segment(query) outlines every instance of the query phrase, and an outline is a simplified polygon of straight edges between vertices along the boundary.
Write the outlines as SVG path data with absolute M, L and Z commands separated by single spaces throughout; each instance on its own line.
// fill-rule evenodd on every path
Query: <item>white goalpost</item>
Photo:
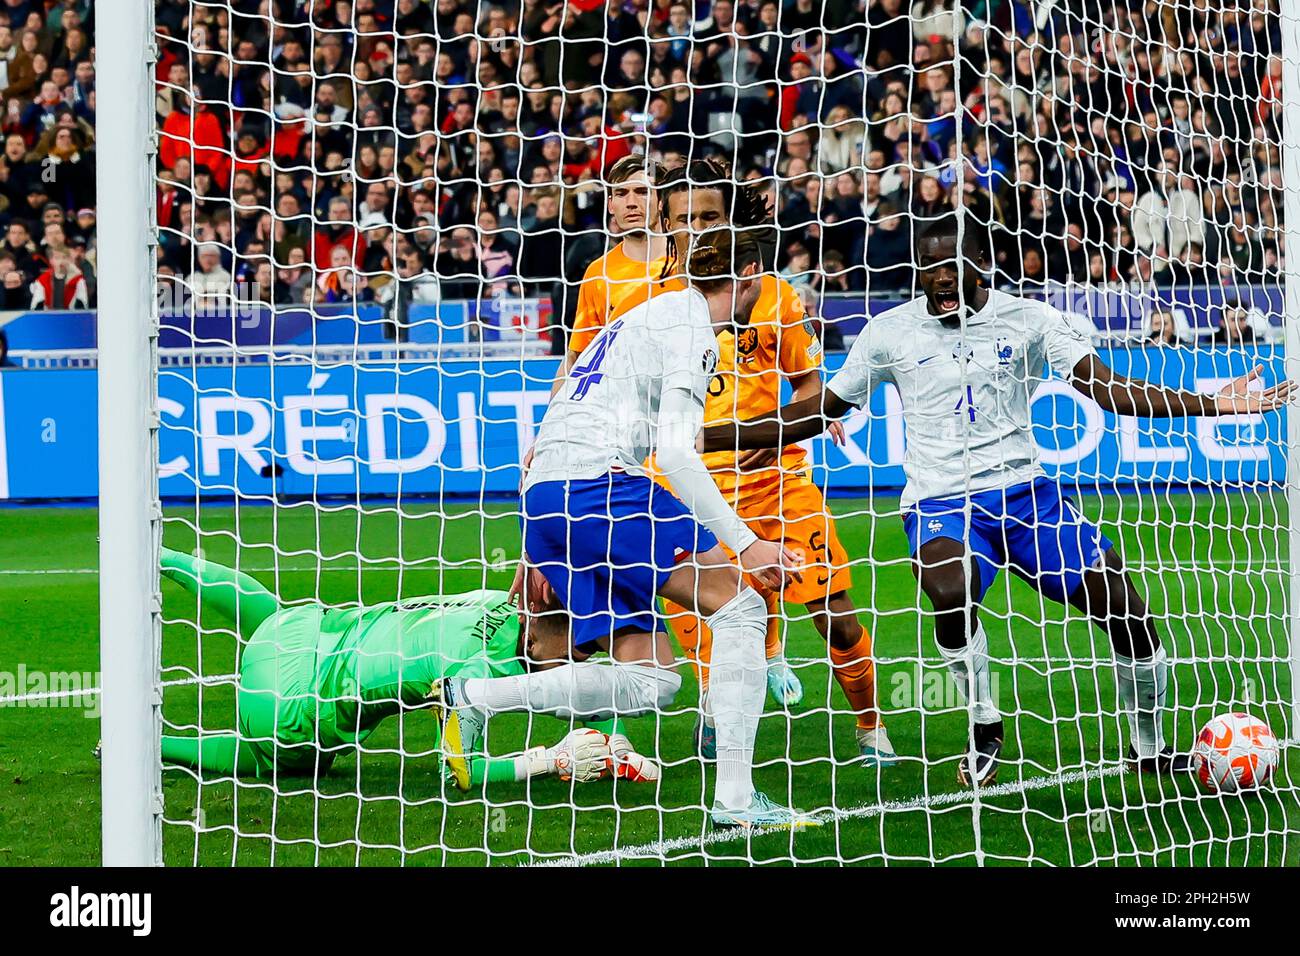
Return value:
M 388 616 L 485 602 L 470 677 L 524 675 L 526 664 L 491 641 L 522 548 L 521 468 L 585 318 L 611 323 L 672 282 L 673 255 L 636 257 L 675 240 L 656 206 L 624 230 L 619 160 L 641 156 L 650 176 L 724 160 L 717 221 L 759 234 L 773 331 L 724 332 L 726 369 L 709 383 L 744 418 L 789 401 L 801 375 L 828 380 L 878 315 L 920 295 L 916 237 L 950 213 L 989 252 L 984 287 L 1048 303 L 1117 372 L 1204 394 L 1261 364 L 1267 385 L 1300 372 L 1300 0 L 991 4 L 960 0 L 632 0 L 597 5 L 415 0 L 145 0 L 96 6 L 99 299 L 97 365 L 103 864 L 108 865 L 620 865 L 628 862 L 881 865 L 1294 865 L 1300 858 L 1300 414 L 1157 420 L 1116 417 L 1055 374 L 1019 373 L 1020 339 L 987 348 L 990 373 L 1024 386 L 1045 476 L 1117 545 L 1170 661 L 1163 735 L 1185 753 L 1211 718 L 1241 711 L 1268 724 L 1283 747 L 1269 785 L 1229 798 L 1186 778 L 1128 773 L 1118 665 L 1107 633 L 1052 597 L 1051 572 L 1008 567 L 963 612 L 984 622 L 993 700 L 1007 730 L 999 776 L 984 788 L 957 783 L 977 722 L 936 639 L 935 611 L 915 575 L 902 461 L 910 436 L 896 386 L 878 386 L 845 418 L 843 447 L 823 434 L 745 473 L 739 457 L 705 459 L 746 523 L 767 538 L 827 519 L 794 544 L 815 554 L 817 594 L 772 603 L 769 673 L 788 665 L 803 699 L 787 705 L 776 676 L 759 723 L 755 777 L 775 801 L 808 810 L 819 827 L 740 835 L 709 825 L 717 760 L 706 756 L 708 639 L 668 620 L 681 692 L 598 732 L 625 737 L 663 776 L 575 781 L 552 749 L 583 722 L 535 711 L 494 714 L 468 788 L 445 765 L 426 667 L 429 654 L 406 633 L 381 648 L 362 639 Z M 841 569 L 872 663 L 866 676 L 825 638 L 833 574 Z M 935 425 L 961 447 L 965 550 L 971 550 L 973 393 L 963 377 L 965 403 Z M 875 726 L 849 700 L 869 682 L 899 763 L 880 770 L 862 757 Z M 974 330 L 963 311 L 953 357 L 966 373 Z
M 102 860 L 108 866 L 146 866 L 160 864 L 162 798 L 159 755 L 161 688 L 159 684 L 161 595 L 158 587 L 157 550 L 162 518 L 157 487 L 157 324 L 153 254 L 158 241 L 153 213 L 153 164 L 157 149 L 153 125 L 153 47 L 152 4 L 101 4 L 96 64 L 103 95 L 98 113 L 98 202 L 105 233 L 100 255 L 101 295 L 98 322 L 100 648 L 102 683 Z
M 1300 138 L 1300 5 L 1292 0 L 1285 0 L 1281 10 L 1282 34 L 1284 139 L 1282 144 L 1284 208 L 1287 248 L 1294 250 L 1300 246 Z M 1290 517 L 1289 628 L 1291 656 L 1292 708 L 1291 738 L 1300 738 L 1300 523 L 1295 516 L 1300 515 L 1300 416 L 1292 415 L 1288 418 L 1288 454 L 1287 465 L 1288 513 Z M 1285 344 L 1288 368 L 1294 368 L 1300 354 L 1300 285 L 1300 256 L 1288 258 L 1285 274 Z

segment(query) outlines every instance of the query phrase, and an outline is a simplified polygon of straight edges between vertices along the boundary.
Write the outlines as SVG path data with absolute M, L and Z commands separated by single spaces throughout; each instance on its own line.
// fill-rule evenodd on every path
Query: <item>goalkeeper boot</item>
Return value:
M 464 681 L 454 678 L 442 678 L 434 683 L 428 695 L 434 706 L 441 732 L 441 742 L 446 769 L 457 789 L 463 792 L 470 789 L 469 756 L 476 751 L 483 737 L 487 718 L 486 712 L 465 702 L 463 688 Z
M 714 828 L 718 830 L 767 828 L 800 829 L 821 825 L 814 817 L 799 810 L 781 806 L 759 791 L 755 791 L 747 808 L 739 810 L 712 809 L 711 820 Z
M 1140 772 L 1172 775 L 1182 773 L 1190 773 L 1194 769 L 1191 753 L 1175 753 L 1171 745 L 1167 745 L 1154 757 L 1139 758 L 1134 747 L 1130 744 L 1126 757 L 1126 761 L 1130 767 Z
M 769 660 L 767 670 L 767 681 L 770 698 L 779 706 L 790 707 L 798 705 L 803 700 L 803 690 L 801 682 L 783 655 Z
M 996 780 L 1003 741 L 1003 728 L 1002 721 L 990 724 L 975 724 L 971 751 L 962 757 L 958 766 L 958 779 L 960 784 L 966 787 L 990 787 Z
M 898 762 L 898 757 L 883 725 L 880 725 L 870 730 L 857 728 L 857 742 L 862 759 L 861 764 L 865 770 L 894 767 Z
M 716 760 L 717 753 L 716 740 L 716 727 L 701 714 L 696 721 L 693 733 L 698 755 L 705 760 Z

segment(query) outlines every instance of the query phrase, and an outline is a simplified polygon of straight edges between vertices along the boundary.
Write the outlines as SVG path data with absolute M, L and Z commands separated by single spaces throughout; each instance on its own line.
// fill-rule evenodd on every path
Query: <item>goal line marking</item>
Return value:
M 403 564 L 370 563 L 341 565 L 327 558 L 327 565 L 239 565 L 237 570 L 254 573 L 353 573 L 361 571 L 389 572 L 443 570 L 434 566 L 436 558 L 414 560 Z M 1249 568 L 1277 574 L 1289 573 L 1290 569 L 1273 560 L 1255 559 L 1232 559 L 1222 561 L 1161 564 L 1134 562 L 1126 563 L 1126 569 L 1139 573 L 1184 572 L 1211 573 L 1228 568 Z M 98 568 L 0 568 L 0 576 L 85 575 L 98 575 Z M 483 566 L 482 562 L 474 557 L 448 563 L 445 570 L 461 570 Z M 489 573 L 505 573 L 513 570 L 513 562 L 509 569 L 488 569 Z M 900 557 L 886 563 L 896 565 L 905 560 Z
M 748 833 L 731 831 L 711 831 L 700 836 L 674 838 L 622 848 L 561 856 L 520 864 L 529 867 L 579 867 L 651 859 L 662 859 L 669 853 L 743 839 L 747 836 L 758 837 L 790 832 L 782 828 L 765 828 Z M 933 809 L 959 804 L 974 798 L 974 792 L 967 790 L 926 795 L 880 803 L 867 803 L 854 807 L 830 810 L 814 815 L 813 819 L 822 824 L 858 819 L 869 819 L 885 813 Z M 1122 774 L 1125 769 L 1122 765 L 1091 771 L 1075 771 L 994 785 L 980 791 L 981 798 L 994 798 L 1097 780 Z

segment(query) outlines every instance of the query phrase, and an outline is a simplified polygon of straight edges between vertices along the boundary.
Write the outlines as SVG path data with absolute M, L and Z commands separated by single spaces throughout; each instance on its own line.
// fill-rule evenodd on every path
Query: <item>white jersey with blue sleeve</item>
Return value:
M 584 351 L 551 402 L 540 426 L 524 488 L 543 481 L 594 478 L 615 471 L 646 475 L 644 463 L 655 448 L 662 396 L 672 389 L 686 390 L 698 403 L 702 418 L 708 385 L 717 368 L 718 348 L 706 301 L 698 291 L 690 289 L 659 294 L 606 326 Z
M 904 509 L 922 500 L 951 498 L 1025 483 L 1042 474 L 1030 416 L 1031 398 L 1050 368 L 1069 381 L 1076 363 L 1094 352 L 1088 332 L 1047 304 L 993 290 L 983 308 L 967 316 L 964 330 L 946 325 L 930 313 L 924 295 L 871 318 L 828 388 L 847 403 L 862 407 L 877 384 L 892 383 L 899 391 L 907 434 L 903 466 L 907 482 L 900 503 Z

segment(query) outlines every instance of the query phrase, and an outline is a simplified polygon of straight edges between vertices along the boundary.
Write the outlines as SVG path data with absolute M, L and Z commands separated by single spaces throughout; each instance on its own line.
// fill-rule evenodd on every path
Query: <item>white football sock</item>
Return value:
M 602 661 L 589 661 L 564 665 L 523 675 L 499 678 L 469 678 L 462 685 L 466 703 L 490 711 L 528 710 L 553 714 L 559 717 L 596 720 L 633 716 L 669 706 L 681 685 L 681 676 L 674 671 L 655 666 Z
M 982 622 L 978 622 L 974 635 L 969 638 L 966 645 L 958 649 L 950 649 L 938 644 L 940 653 L 944 660 L 959 692 L 972 709 L 974 722 L 978 724 L 989 724 L 998 722 L 1001 718 L 993 701 L 992 696 L 987 638 Z
M 1122 711 L 1127 719 L 1130 731 L 1130 739 L 1139 758 L 1147 758 L 1157 756 L 1164 747 L 1163 718 L 1167 689 L 1168 664 L 1165 650 L 1161 646 L 1151 658 L 1133 659 L 1115 653 L 1116 682 Z
M 714 802 L 715 809 L 741 810 L 749 807 L 754 789 L 752 774 L 754 743 L 763 706 L 766 682 L 765 637 L 767 605 L 756 591 L 747 587 L 706 621 L 714 634 L 708 702 L 717 732 L 717 777 Z

